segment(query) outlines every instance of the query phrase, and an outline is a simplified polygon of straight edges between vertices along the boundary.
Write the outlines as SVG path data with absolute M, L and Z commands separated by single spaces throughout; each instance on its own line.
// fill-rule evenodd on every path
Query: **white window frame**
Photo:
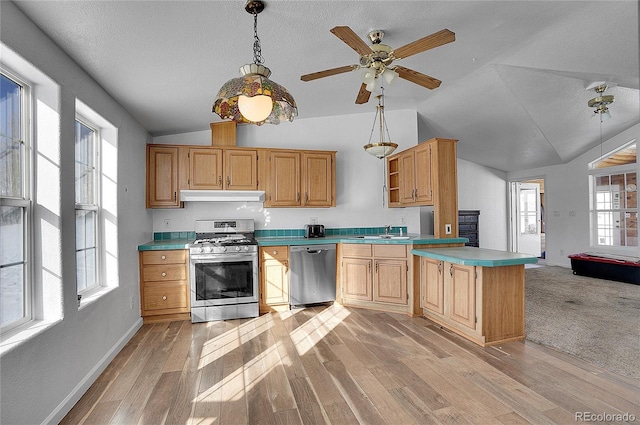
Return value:
M 4 206 L 21 207 L 23 211 L 23 311 L 23 317 L 0 328 L 0 333 L 4 334 L 17 328 L 33 319 L 34 309 L 33 269 L 32 235 L 33 221 L 31 193 L 33 193 L 31 185 L 33 180 L 32 171 L 32 145 L 31 141 L 32 135 L 31 127 L 32 119 L 32 93 L 31 86 L 26 79 L 22 78 L 16 73 L 9 70 L 6 66 L 1 66 L 0 70 L 3 75 L 17 84 L 21 87 L 21 165 L 22 197 L 12 197 L 0 196 L 0 205 Z
M 604 244 L 599 244 L 598 214 L 610 212 L 612 214 L 615 212 L 624 215 L 625 211 L 638 214 L 639 210 L 637 202 L 635 208 L 614 208 L 615 199 L 606 199 L 603 201 L 611 204 L 611 208 L 607 209 L 598 209 L 598 205 L 599 201 L 596 183 L 596 177 L 604 175 L 611 175 L 631 173 L 636 173 L 636 180 L 638 176 L 637 159 L 636 153 L 636 163 L 600 168 L 594 168 L 597 163 L 621 150 L 622 150 L 635 143 L 637 139 L 633 139 L 616 149 L 600 157 L 589 164 L 589 173 L 590 225 L 590 243 L 591 247 L 600 251 L 625 254 L 631 254 L 637 251 L 640 245 L 626 245 Z M 616 231 L 613 221 L 611 227 L 608 238 L 613 239 L 612 232 Z M 621 188 L 621 190 L 626 192 L 626 188 Z
M 77 294 L 82 297 L 87 297 L 98 292 L 105 286 L 104 281 L 103 265 L 104 251 L 104 241 L 101 224 L 103 219 L 101 201 L 102 197 L 101 190 L 101 131 L 100 127 L 89 120 L 77 112 L 75 122 L 78 122 L 93 131 L 93 153 L 94 173 L 93 180 L 94 202 L 90 204 L 75 203 L 75 211 L 92 211 L 96 212 L 94 224 L 94 232 L 95 238 L 94 242 L 95 248 L 95 274 L 96 280 L 95 284 L 81 290 L 77 290 Z M 76 255 L 79 250 L 76 245 L 75 249 Z M 76 277 L 78 271 L 76 263 Z

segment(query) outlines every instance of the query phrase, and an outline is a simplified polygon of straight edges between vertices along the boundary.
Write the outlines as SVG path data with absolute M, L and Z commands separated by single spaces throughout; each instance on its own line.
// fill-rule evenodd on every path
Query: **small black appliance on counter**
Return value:
M 304 226 L 305 232 L 305 238 L 313 238 L 324 237 L 325 235 L 325 229 L 324 225 L 314 224 L 310 224 L 312 225 L 306 225 Z

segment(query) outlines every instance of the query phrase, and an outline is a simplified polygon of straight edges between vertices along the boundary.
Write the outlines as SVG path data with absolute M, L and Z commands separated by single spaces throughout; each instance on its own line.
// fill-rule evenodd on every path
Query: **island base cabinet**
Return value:
M 268 247 L 259 247 L 259 254 L 260 280 L 260 301 L 259 305 L 260 313 L 278 311 L 280 312 L 289 310 L 289 251 L 288 246 L 272 246 Z
M 425 317 L 462 336 L 482 346 L 491 345 L 524 338 L 524 265 L 519 265 L 495 267 L 465 266 L 423 257 L 420 262 L 420 292 L 422 312 Z

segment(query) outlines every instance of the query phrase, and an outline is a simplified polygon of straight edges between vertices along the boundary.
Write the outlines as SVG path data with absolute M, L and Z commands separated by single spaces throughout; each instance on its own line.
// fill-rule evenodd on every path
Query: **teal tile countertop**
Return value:
M 411 245 L 434 245 L 456 243 L 464 243 L 469 240 L 465 238 L 436 238 L 431 235 L 425 235 L 405 234 L 403 239 L 390 239 L 378 238 L 373 235 L 363 235 L 356 234 L 352 235 L 333 235 L 320 238 L 305 238 L 301 236 L 280 236 L 256 237 L 259 246 L 304 245 L 330 244 L 343 243 L 370 244 L 388 244 Z M 188 239 L 178 238 L 180 239 L 157 239 L 138 246 L 138 251 L 161 250 L 185 249 L 189 243 L 193 242 L 194 238 Z M 397 238 L 398 234 L 391 234 Z
M 166 250 L 173 250 L 186 249 L 188 244 L 192 243 L 195 238 L 191 238 L 189 239 L 175 239 L 155 240 L 148 242 L 144 244 L 138 245 L 138 251 Z
M 411 245 L 431 245 L 457 243 L 465 243 L 469 240 L 465 238 L 436 238 L 431 235 L 427 235 L 405 234 L 402 239 L 392 239 L 379 238 L 374 235 L 368 235 L 355 234 L 351 235 L 333 235 L 317 238 L 308 238 L 292 236 L 256 237 L 259 246 L 294 245 L 307 245 L 324 244 L 345 243 L 368 244 L 388 244 Z M 398 237 L 398 234 L 392 234 L 393 237 Z
M 493 267 L 527 264 L 534 264 L 538 261 L 536 257 L 530 255 L 494 250 L 472 247 L 448 247 L 446 248 L 439 248 L 435 250 L 421 249 L 414 249 L 410 252 L 415 255 L 432 258 L 434 259 L 462 265 L 474 266 Z

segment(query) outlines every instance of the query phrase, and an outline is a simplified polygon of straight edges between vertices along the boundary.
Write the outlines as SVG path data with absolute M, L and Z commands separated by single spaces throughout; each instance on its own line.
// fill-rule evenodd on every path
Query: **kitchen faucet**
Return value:
M 391 225 L 386 225 L 385 228 L 385 235 L 389 235 L 389 234 L 391 230 Z

